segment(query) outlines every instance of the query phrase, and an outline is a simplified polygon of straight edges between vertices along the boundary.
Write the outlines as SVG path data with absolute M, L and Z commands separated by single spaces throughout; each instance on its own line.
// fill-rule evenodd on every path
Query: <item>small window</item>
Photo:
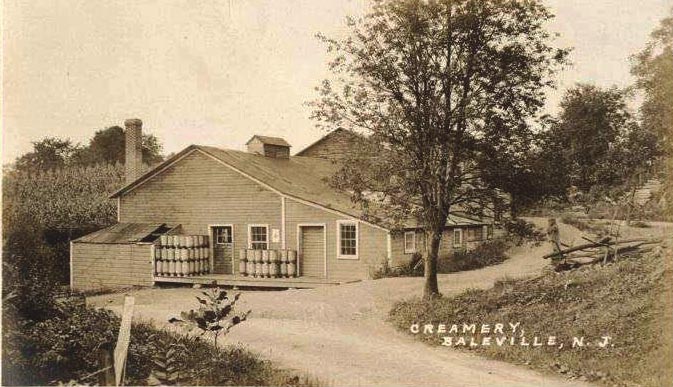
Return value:
M 462 229 L 454 229 L 453 236 L 453 246 L 456 247 L 461 247 L 463 244 L 463 233 Z
M 248 231 L 249 239 L 249 248 L 257 250 L 268 250 L 268 225 L 249 225 Z
M 479 228 L 473 228 L 473 232 L 472 239 L 474 241 L 482 241 L 484 238 L 484 229 L 481 227 L 477 227 Z
M 487 239 L 493 239 L 493 236 L 494 232 L 493 225 L 489 225 L 484 227 L 487 227 Z
M 232 243 L 232 237 L 233 235 L 231 226 L 218 226 L 213 228 L 213 232 L 214 238 L 216 244 L 228 244 Z
M 338 258 L 343 259 L 358 259 L 358 226 L 357 222 L 349 221 L 337 221 L 337 228 L 338 230 L 337 239 Z
M 405 232 L 404 235 L 404 248 L 405 254 L 411 254 L 416 252 L 416 234 L 413 230 L 409 232 Z

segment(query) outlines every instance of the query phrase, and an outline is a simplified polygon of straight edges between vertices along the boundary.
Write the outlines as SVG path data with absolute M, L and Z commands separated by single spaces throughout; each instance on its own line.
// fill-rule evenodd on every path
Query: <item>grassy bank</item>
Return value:
M 440 346 L 444 336 L 474 336 L 479 344 L 487 334 L 462 334 L 436 333 L 437 324 L 454 324 L 473 323 L 478 325 L 500 323 L 519 323 L 530 343 L 536 335 L 545 342 L 549 336 L 556 336 L 557 343 L 565 343 L 565 347 L 559 349 L 558 345 L 537 347 L 516 345 L 464 346 L 460 345 L 453 348 L 475 351 L 481 355 L 563 375 L 570 378 L 621 385 L 636 383 L 657 386 L 671 384 L 670 364 L 665 366 L 663 358 L 671 359 L 671 313 L 670 286 L 672 274 L 670 258 L 661 251 L 603 266 L 588 267 L 565 273 L 548 273 L 539 278 L 524 280 L 503 280 L 490 290 L 470 290 L 452 298 L 443 298 L 427 302 L 417 299 L 397 303 L 390 313 L 390 320 L 400 329 L 410 333 L 411 324 L 434 324 L 435 332 L 431 334 L 416 333 L 417 338 Z M 571 348 L 572 337 L 584 337 L 590 346 Z M 596 344 L 604 336 L 611 336 L 613 347 L 599 348 Z

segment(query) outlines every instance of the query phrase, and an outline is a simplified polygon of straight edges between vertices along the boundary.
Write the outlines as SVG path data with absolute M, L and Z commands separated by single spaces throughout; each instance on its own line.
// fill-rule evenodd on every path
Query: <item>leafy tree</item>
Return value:
M 643 127 L 655 134 L 659 140 L 659 144 L 667 158 L 666 171 L 666 189 L 669 195 L 673 195 L 673 49 L 673 9 L 671 9 L 670 15 L 661 21 L 659 27 L 652 32 L 650 40 L 644 49 L 633 58 L 632 72 L 637 78 L 636 86 L 644 93 L 644 100 L 640 108 L 641 119 Z M 667 201 L 669 214 L 673 214 L 673 200 L 670 196 Z
M 590 84 L 579 84 L 567 91 L 561 102 L 561 113 L 547 135 L 544 154 L 555 169 L 550 184 L 558 183 L 558 192 L 564 192 L 569 186 L 575 186 L 585 193 L 602 187 L 613 187 L 628 181 L 629 177 L 645 166 L 656 154 L 656 139 L 650 132 L 641 128 L 627 107 L 628 92 L 614 87 L 605 90 Z
M 16 161 L 15 168 L 19 170 L 34 171 L 40 170 L 43 171 L 64 167 L 69 163 L 73 155 L 80 150 L 79 146 L 75 145 L 68 139 L 64 140 L 56 138 L 48 137 L 33 143 L 34 150 L 19 157 Z
M 124 129 L 118 126 L 112 126 L 105 129 L 96 131 L 93 137 L 90 141 L 88 147 L 82 149 L 79 155 L 80 163 L 86 164 L 109 163 L 119 163 L 123 164 L 125 161 L 125 142 Z M 164 160 L 161 154 L 162 147 L 157 138 L 153 135 L 148 135 L 143 135 L 142 154 L 143 163 L 149 165 L 153 165 Z
M 529 149 L 532 135 L 530 125 L 543 105 L 545 89 L 553 84 L 551 77 L 559 65 L 565 62 L 567 51 L 552 48 L 549 43 L 551 36 L 542 26 L 553 16 L 539 1 L 438 0 L 434 1 L 408 0 L 404 1 L 376 1 L 370 14 L 359 20 L 349 19 L 350 36 L 340 41 L 321 36 L 334 57 L 329 66 L 334 77 L 324 81 L 318 89 L 320 97 L 313 102 L 313 117 L 322 127 L 339 127 L 366 134 L 369 139 L 353 149 L 363 148 L 365 152 L 352 152 L 334 180 L 335 185 L 353 192 L 353 199 L 366 207 L 368 218 L 383 213 L 401 221 L 412 214 L 430 236 L 430 251 L 425 260 L 425 277 L 424 298 L 439 295 L 436 275 L 438 249 L 450 209 L 456 205 L 476 212 L 495 199 L 493 189 L 501 185 L 499 181 L 487 181 L 483 172 L 493 165 L 493 154 L 500 159 L 515 158 Z

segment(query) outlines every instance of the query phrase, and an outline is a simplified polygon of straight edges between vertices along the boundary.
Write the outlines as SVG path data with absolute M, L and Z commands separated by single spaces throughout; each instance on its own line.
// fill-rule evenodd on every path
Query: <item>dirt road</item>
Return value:
M 234 328 L 224 341 L 231 344 L 238 343 L 284 367 L 297 369 L 317 377 L 329 385 L 344 386 L 562 386 L 583 384 L 541 374 L 523 367 L 486 359 L 443 347 L 431 347 L 394 330 L 385 320 L 391 305 L 397 300 L 420 295 L 423 283 L 423 278 L 390 278 L 309 290 L 265 291 L 242 292 L 240 307 L 253 310 L 250 320 Z M 472 271 L 441 275 L 439 279 L 440 291 L 447 296 L 469 288 L 488 288 L 498 279 L 505 277 L 513 278 L 532 275 L 539 273 L 547 262 L 539 258 L 550 249 L 546 244 L 538 247 L 519 247 L 510 252 L 511 258 L 499 265 Z M 181 311 L 197 307 L 194 297 L 199 290 L 187 288 L 151 289 L 134 292 L 136 299 L 136 315 L 162 325 Z M 96 296 L 88 300 L 94 305 L 105 306 L 118 311 L 122 302 L 123 294 Z M 561 224 L 562 235 L 580 238 L 577 230 Z

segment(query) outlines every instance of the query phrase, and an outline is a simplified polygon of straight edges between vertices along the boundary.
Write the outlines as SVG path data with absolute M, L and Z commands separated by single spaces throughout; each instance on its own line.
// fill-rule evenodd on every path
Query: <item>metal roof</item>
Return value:
M 261 142 L 265 144 L 280 146 L 290 147 L 292 146 L 283 139 L 284 138 L 267 136 L 257 135 L 255 135 L 249 139 L 246 143 L 246 145 L 248 144 L 256 138 Z
M 141 242 L 152 242 L 162 234 L 174 227 L 161 223 L 154 223 L 150 224 L 144 223 L 118 223 L 111 226 L 86 235 L 75 240 L 72 242 L 85 243 L 108 244 L 125 244 Z

